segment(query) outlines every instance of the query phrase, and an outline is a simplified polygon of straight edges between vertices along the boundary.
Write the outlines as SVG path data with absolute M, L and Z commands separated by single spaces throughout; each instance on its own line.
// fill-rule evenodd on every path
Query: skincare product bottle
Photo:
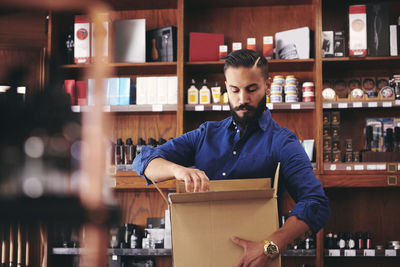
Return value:
M 136 229 L 133 229 L 133 230 L 130 240 L 130 248 L 137 248 L 137 241 L 138 237 L 136 235 Z
M 147 232 L 145 236 L 147 237 L 142 238 L 142 248 L 144 249 L 148 248 L 146 249 L 150 248 L 149 240 L 150 238 L 149 232 L 148 234 Z
M 138 141 L 136 148 L 136 156 L 141 152 L 142 148 L 142 147 L 146 145 L 146 142 L 141 138 L 139 138 Z
M 195 85 L 195 81 L 193 78 L 190 86 L 188 90 L 188 104 L 198 104 L 199 102 L 199 91 L 196 87 Z
M 340 232 L 338 234 L 338 242 L 337 244 L 339 249 L 344 249 L 346 246 L 346 240 L 345 242 L 343 234 L 344 233 Z
M 219 104 L 221 101 L 221 87 L 217 85 L 219 84 L 217 83 L 215 83 L 215 86 L 211 88 L 212 94 L 212 99 L 214 104 Z
M 125 164 L 124 163 L 124 146 L 123 142 L 121 138 L 120 137 L 117 141 L 117 143 L 115 149 L 115 165 Z
M 126 140 L 125 151 L 125 164 L 132 164 L 135 156 L 135 146 L 134 146 L 131 138 L 129 138 Z
M 200 104 L 210 104 L 211 102 L 211 97 L 210 90 L 207 86 L 207 80 L 205 79 L 204 78 L 202 88 L 200 90 Z
M 222 102 L 221 100 L 222 104 L 228 104 L 229 100 L 228 102 L 228 96 L 227 92 L 224 92 L 222 96 Z

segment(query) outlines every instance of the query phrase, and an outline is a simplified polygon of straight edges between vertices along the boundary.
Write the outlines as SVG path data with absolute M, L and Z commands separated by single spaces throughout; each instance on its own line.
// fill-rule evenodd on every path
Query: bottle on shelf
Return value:
M 188 104 L 198 104 L 199 102 L 199 91 L 196 87 L 195 85 L 195 81 L 196 80 L 192 79 L 191 84 L 188 90 Z
M 167 142 L 165 139 L 161 138 L 160 138 L 158 142 L 157 146 L 160 146 Z
M 130 248 L 137 248 L 138 246 L 137 247 L 137 242 L 138 238 L 136 234 L 136 229 L 134 228 L 132 232 L 132 234 L 130 240 Z
M 131 138 L 129 138 L 126 140 L 125 151 L 125 164 L 132 164 L 135 156 L 135 146 L 134 146 Z
M 138 138 L 138 142 L 136 148 L 136 157 L 141 151 L 143 146 L 146 146 L 146 142 L 141 138 Z
M 212 95 L 212 99 L 214 104 L 219 104 L 221 101 L 221 88 L 216 81 L 214 88 L 213 86 L 211 89 Z
M 155 148 L 157 145 L 157 141 L 153 138 L 148 138 L 148 142 L 147 146 L 153 148 Z
M 344 249 L 346 246 L 346 242 L 344 238 L 344 234 L 341 232 L 338 233 L 337 243 L 337 247 L 340 249 Z
M 200 104 L 210 104 L 211 102 L 211 95 L 210 90 L 207 85 L 207 80 L 205 79 L 204 78 L 202 88 L 200 90 Z
M 124 163 L 124 144 L 121 138 L 119 138 L 118 137 L 117 142 L 115 149 L 115 165 L 125 164 Z
M 72 24 L 69 28 L 67 35 L 66 33 L 65 42 L 65 61 L 64 59 L 65 64 L 73 64 L 74 62 L 74 30 Z

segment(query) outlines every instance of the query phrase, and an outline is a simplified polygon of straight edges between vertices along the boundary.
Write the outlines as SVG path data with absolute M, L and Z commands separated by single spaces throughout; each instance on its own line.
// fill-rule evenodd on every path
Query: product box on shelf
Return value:
M 147 62 L 171 62 L 176 61 L 177 57 L 177 28 L 174 26 L 169 26 L 146 31 L 146 58 Z
M 90 29 L 90 25 L 88 16 L 81 15 L 83 16 L 75 16 L 74 33 L 74 61 L 76 64 L 85 63 L 90 63 L 90 35 L 91 37 Z
M 310 59 L 310 27 L 304 27 L 295 29 L 276 33 L 275 36 L 276 58 L 279 59 Z
M 129 19 L 127 20 L 117 20 L 113 22 L 114 28 L 114 62 L 142 63 L 146 61 L 146 19 Z
M 174 267 L 190 266 L 200 266 L 234 266 L 243 255 L 243 249 L 232 242 L 230 237 L 235 236 L 245 239 L 262 242 L 266 237 L 279 228 L 277 205 L 277 196 L 276 191 L 279 171 L 278 167 L 274 181 L 274 187 L 271 189 L 271 179 L 253 179 L 210 181 L 210 192 L 186 193 L 178 193 L 184 192 L 184 185 L 178 185 L 177 193 L 169 195 L 171 218 L 173 254 Z M 282 265 L 279 257 L 271 261 L 270 266 L 277 267 Z
M 390 25 L 390 56 L 398 56 L 398 41 L 399 43 L 397 32 L 397 25 Z
M 209 33 L 189 32 L 189 62 L 204 61 L 219 61 L 219 46 L 224 44 L 224 34 Z
M 334 34 L 334 56 L 337 57 L 344 57 L 346 53 L 345 36 L 345 35 L 344 31 L 335 31 Z
M 333 57 L 334 55 L 334 32 L 332 31 L 323 31 L 322 34 L 322 47 L 323 57 Z
M 263 39 L 263 56 L 267 59 L 272 59 L 273 57 L 273 46 L 274 48 L 273 41 L 273 36 L 264 36 Z
M 388 3 L 375 3 L 373 4 L 367 4 L 367 36 L 368 56 L 389 56 L 390 52 L 389 39 L 389 18 Z
M 356 56 L 367 56 L 367 26 L 366 5 L 350 5 L 349 8 L 349 57 Z

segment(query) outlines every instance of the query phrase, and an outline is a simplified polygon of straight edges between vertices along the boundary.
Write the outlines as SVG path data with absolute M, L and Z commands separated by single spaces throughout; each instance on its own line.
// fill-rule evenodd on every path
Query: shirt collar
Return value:
M 265 111 L 263 114 L 258 120 L 258 124 L 261 130 L 266 131 L 268 127 L 268 125 L 271 119 L 271 114 L 268 108 L 267 107 Z M 236 129 L 236 124 L 231 115 L 231 117 L 228 118 L 227 123 L 227 127 L 230 129 Z

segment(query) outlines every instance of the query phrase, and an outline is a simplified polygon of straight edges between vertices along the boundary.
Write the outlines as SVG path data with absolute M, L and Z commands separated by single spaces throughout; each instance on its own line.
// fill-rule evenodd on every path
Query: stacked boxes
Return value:
M 325 112 L 323 115 L 323 156 L 324 162 L 340 162 L 342 157 L 341 153 L 340 144 L 340 112 Z

